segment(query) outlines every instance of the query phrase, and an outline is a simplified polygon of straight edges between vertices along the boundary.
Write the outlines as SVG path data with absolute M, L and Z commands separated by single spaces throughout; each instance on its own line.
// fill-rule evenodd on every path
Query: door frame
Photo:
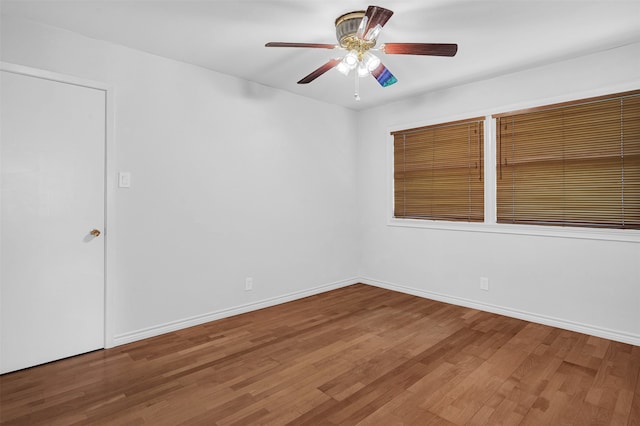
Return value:
M 117 173 L 115 169 L 115 163 L 116 155 L 114 139 L 114 88 L 109 84 L 90 80 L 73 76 L 11 63 L 0 61 L 0 70 L 6 72 L 28 76 L 83 87 L 99 90 L 105 92 L 105 122 L 104 155 L 105 166 L 104 185 L 104 222 L 103 226 L 104 246 L 104 281 L 103 285 L 104 315 L 103 323 L 104 333 L 104 348 L 109 348 L 115 346 L 114 341 L 115 323 L 114 312 L 114 290 L 115 266 L 113 262 L 115 251 L 116 234 L 115 229 L 115 204 L 117 184 Z

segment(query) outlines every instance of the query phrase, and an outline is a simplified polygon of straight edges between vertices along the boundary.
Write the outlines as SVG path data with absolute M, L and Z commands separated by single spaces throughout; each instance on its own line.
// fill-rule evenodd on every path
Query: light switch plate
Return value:
M 129 172 L 119 172 L 118 179 L 118 186 L 121 188 L 130 188 L 131 186 L 131 173 Z

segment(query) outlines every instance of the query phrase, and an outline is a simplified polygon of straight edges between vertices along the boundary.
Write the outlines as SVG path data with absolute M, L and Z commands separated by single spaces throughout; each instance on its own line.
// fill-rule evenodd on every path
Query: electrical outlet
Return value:
M 245 291 L 251 291 L 253 288 L 253 278 L 251 277 L 247 277 L 245 280 Z
M 483 290 L 488 291 L 489 289 L 489 279 L 486 277 L 480 277 L 480 289 Z

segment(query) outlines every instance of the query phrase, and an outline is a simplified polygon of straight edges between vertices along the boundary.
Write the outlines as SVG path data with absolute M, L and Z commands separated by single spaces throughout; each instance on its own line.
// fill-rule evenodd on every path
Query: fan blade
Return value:
M 377 38 L 377 31 L 373 31 L 375 34 L 369 34 L 369 31 L 375 29 L 376 25 L 377 26 L 383 27 L 393 14 L 393 11 L 381 7 L 375 6 L 369 6 L 363 19 L 366 25 L 363 31 L 358 30 L 358 35 L 362 38 L 367 40 L 371 40 Z
M 299 84 L 307 84 L 311 82 L 320 76 L 336 66 L 341 62 L 341 59 L 331 59 L 326 63 L 297 82 Z
M 265 47 L 289 47 L 312 48 L 317 48 L 332 49 L 337 48 L 335 44 L 310 43 L 302 43 L 280 42 L 270 42 L 265 44 Z
M 456 55 L 458 47 L 457 44 L 427 43 L 386 43 L 379 49 L 383 52 L 389 54 L 429 55 L 434 56 L 446 56 L 451 57 Z
M 391 85 L 397 82 L 397 80 L 395 76 L 381 63 L 378 67 L 371 72 L 371 75 L 376 78 L 376 79 L 381 86 L 386 87 Z

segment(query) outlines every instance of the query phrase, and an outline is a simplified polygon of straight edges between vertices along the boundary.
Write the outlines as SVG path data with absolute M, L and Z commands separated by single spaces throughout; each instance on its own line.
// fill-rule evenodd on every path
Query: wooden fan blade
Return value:
M 312 48 L 317 48 L 332 49 L 337 48 L 335 44 L 308 43 L 303 43 L 281 42 L 270 42 L 265 44 L 265 47 L 289 47 Z
M 381 7 L 375 6 L 369 6 L 367 10 L 363 19 L 366 19 L 366 26 L 364 30 L 361 34 L 361 38 L 366 38 L 367 33 L 368 35 L 369 30 L 375 28 L 378 24 L 381 27 L 383 27 L 393 14 L 393 11 Z
M 395 76 L 381 63 L 378 67 L 371 72 L 371 76 L 375 77 L 378 82 L 382 87 L 386 87 L 391 85 L 397 82 L 397 80 Z
M 297 82 L 299 84 L 307 84 L 311 82 L 320 76 L 336 66 L 341 62 L 341 59 L 331 59 L 326 63 Z
M 451 57 L 456 55 L 458 47 L 457 44 L 427 43 L 386 43 L 380 48 L 384 53 L 391 54 L 427 55 L 436 56 L 446 56 Z

